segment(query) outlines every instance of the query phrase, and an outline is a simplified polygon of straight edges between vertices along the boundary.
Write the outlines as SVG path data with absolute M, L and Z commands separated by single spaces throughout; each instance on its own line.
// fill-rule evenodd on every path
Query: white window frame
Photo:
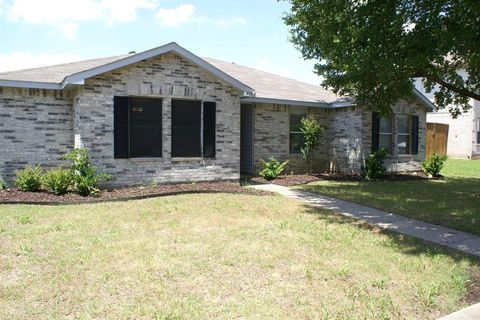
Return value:
M 476 142 L 479 146 L 480 145 L 480 117 L 476 119 Z
M 388 136 L 390 137 L 389 142 L 390 140 L 390 147 L 388 151 L 389 152 L 388 154 L 392 155 L 393 153 L 394 144 L 393 141 L 393 135 L 394 127 L 393 118 L 389 116 L 389 117 L 380 116 L 379 121 L 379 122 L 383 120 L 381 119 L 384 119 L 390 122 L 390 132 L 384 132 L 380 131 L 380 124 L 378 127 L 378 139 L 379 149 L 381 149 L 380 142 L 381 139 L 379 138 L 383 135 L 384 136 Z
M 291 134 L 304 134 L 300 131 L 292 131 L 291 128 L 291 116 L 294 115 L 299 115 L 305 117 L 308 115 L 308 112 L 303 110 L 295 109 L 290 109 L 288 121 L 289 127 L 289 136 L 288 134 L 289 140 L 288 146 L 289 154 L 292 155 L 299 155 L 300 153 L 301 152 L 296 153 L 292 153 L 291 150 Z
M 396 147 L 398 156 L 399 155 L 411 155 L 413 154 L 412 145 L 412 115 L 406 114 L 400 114 L 398 115 L 397 116 L 397 145 Z M 407 136 L 408 138 L 408 150 L 404 153 L 399 153 L 398 150 L 398 137 L 400 137 L 401 136 Z M 408 122 L 408 133 L 400 133 L 398 130 L 400 126 L 398 124 L 398 119 L 402 117 L 406 117 Z

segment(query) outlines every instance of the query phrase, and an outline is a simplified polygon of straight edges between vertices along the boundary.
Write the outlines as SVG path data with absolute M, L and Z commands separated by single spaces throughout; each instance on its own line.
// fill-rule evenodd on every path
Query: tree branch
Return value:
M 475 93 L 471 91 L 458 87 L 452 84 L 447 82 L 440 78 L 429 74 L 421 73 L 421 72 L 414 76 L 415 77 L 420 77 L 425 78 L 442 86 L 452 91 L 457 93 L 480 101 L 480 94 Z

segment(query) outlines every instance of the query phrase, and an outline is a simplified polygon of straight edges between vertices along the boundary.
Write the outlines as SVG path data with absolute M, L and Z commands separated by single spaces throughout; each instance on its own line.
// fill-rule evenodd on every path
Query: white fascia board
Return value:
M 241 99 L 241 103 L 258 103 L 275 104 L 279 104 L 295 106 L 311 107 L 328 108 L 329 108 L 329 104 L 324 102 L 304 101 L 295 100 L 281 99 L 272 98 L 256 97 L 242 97 Z
M 138 62 L 147 59 L 169 52 L 173 52 L 201 67 L 238 89 L 247 95 L 254 95 L 254 90 L 241 82 L 230 76 L 214 66 L 175 43 L 174 41 L 165 45 L 146 51 L 94 68 L 69 75 L 62 82 L 62 88 L 70 84 L 80 83 L 86 79 L 97 75 L 115 70 Z
M 437 110 L 436 106 L 424 95 L 418 90 L 415 88 L 413 88 L 413 92 L 414 94 L 426 107 L 428 109 L 431 111 L 433 111 Z
M 42 89 L 61 90 L 62 88 L 61 84 L 48 82 L 23 81 L 17 80 L 0 80 L 0 87 L 8 87 L 23 88 L 38 89 Z

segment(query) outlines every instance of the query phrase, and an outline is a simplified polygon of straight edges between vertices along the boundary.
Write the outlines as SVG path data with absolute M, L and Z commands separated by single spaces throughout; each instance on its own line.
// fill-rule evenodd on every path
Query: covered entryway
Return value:
M 242 174 L 246 174 L 250 175 L 254 173 L 254 150 L 253 146 L 254 132 L 254 104 L 241 104 L 241 127 L 240 138 L 241 142 L 240 149 L 240 158 L 241 166 L 240 170 Z

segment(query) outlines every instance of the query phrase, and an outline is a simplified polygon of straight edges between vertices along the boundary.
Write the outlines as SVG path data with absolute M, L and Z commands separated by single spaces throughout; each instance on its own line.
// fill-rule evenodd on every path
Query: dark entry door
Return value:
M 241 105 L 241 145 L 240 147 L 241 173 L 246 174 L 254 174 L 254 152 L 253 148 L 254 130 L 254 105 Z

